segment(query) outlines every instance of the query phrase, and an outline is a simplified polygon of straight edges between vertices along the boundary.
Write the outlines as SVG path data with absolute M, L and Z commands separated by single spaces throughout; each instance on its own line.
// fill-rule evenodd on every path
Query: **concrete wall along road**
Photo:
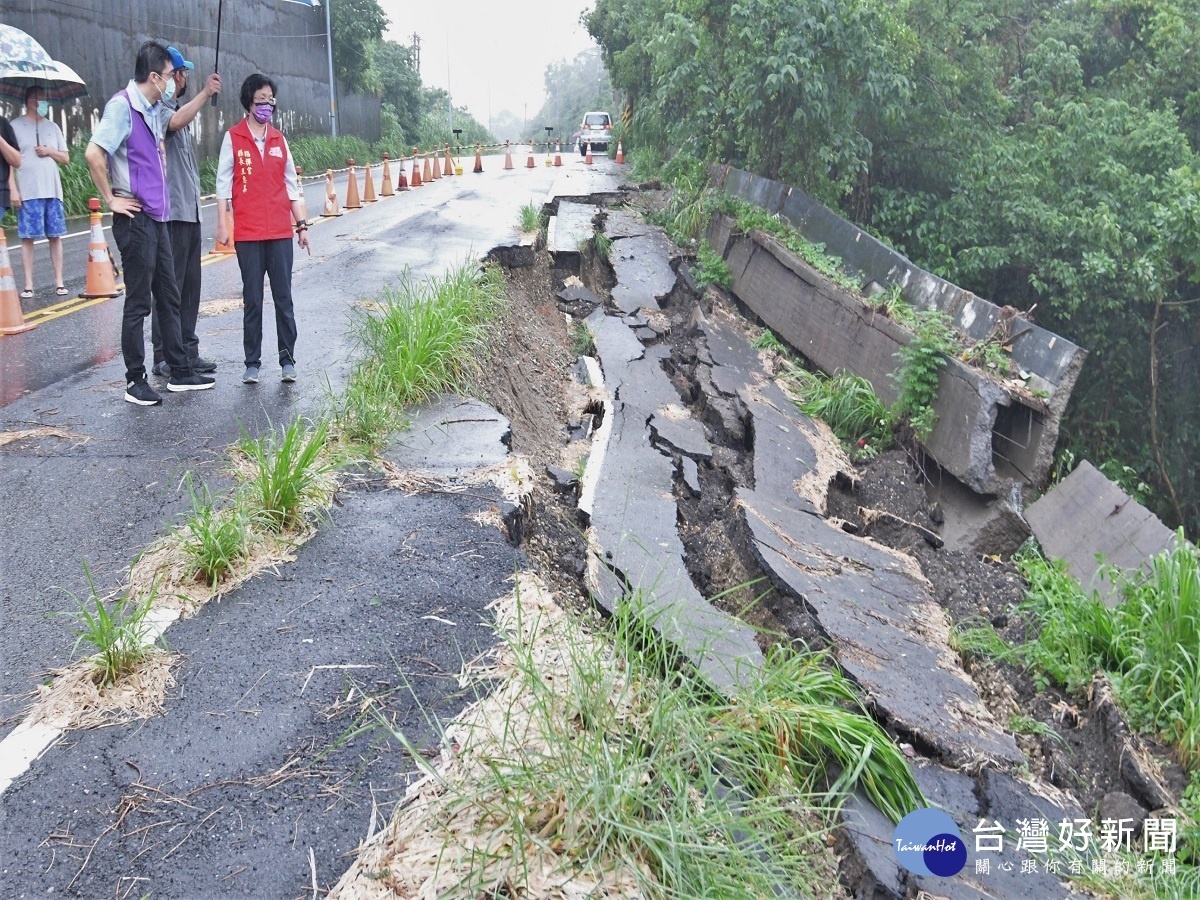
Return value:
M 848 270 L 859 273 L 860 284 L 899 285 L 905 300 L 916 309 L 941 309 L 969 342 L 985 340 L 1010 321 L 1013 365 L 1028 376 L 1022 381 L 1002 379 L 951 358 L 942 370 L 935 408 L 939 420 L 925 448 L 943 468 L 979 494 L 1007 495 L 1013 482 L 1042 483 L 1051 467 L 1061 419 L 1087 351 L 1021 318 L 1007 319 L 1000 308 L 915 266 L 906 258 L 796 189 L 723 165 L 710 169 L 713 182 L 727 193 L 761 206 L 791 222 L 809 241 L 824 244 L 828 253 L 841 258 Z M 897 399 L 897 351 L 912 339 L 911 333 L 880 314 L 858 296 L 841 289 L 767 233 L 740 234 L 733 219 L 717 214 L 710 223 L 707 239 L 731 266 L 733 292 L 774 332 L 826 372 L 848 371 L 867 378 L 885 403 Z
M 53 56 L 75 69 L 88 85 L 89 95 L 53 112 L 70 141 L 93 128 L 108 99 L 131 79 L 137 47 L 148 38 L 176 47 L 197 66 L 188 88 L 194 91 L 213 70 L 218 0 L 167 2 L 157 0 L 55 0 L 0 0 L 1 20 L 29 33 Z M 201 158 L 218 154 L 223 132 L 243 116 L 237 93 L 245 77 L 259 70 L 277 82 L 279 106 L 276 123 L 288 136 L 331 133 L 324 11 L 278 0 L 226 0 L 223 13 L 220 61 L 224 90 L 215 108 L 207 105 L 193 126 Z M 380 137 L 380 99 L 350 94 L 338 87 L 338 131 L 374 141 Z

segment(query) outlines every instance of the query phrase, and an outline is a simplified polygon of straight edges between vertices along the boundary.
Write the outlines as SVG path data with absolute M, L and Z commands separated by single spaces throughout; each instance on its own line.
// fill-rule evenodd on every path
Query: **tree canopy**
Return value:
M 1064 424 L 1063 442 L 1078 457 L 1087 456 L 1173 522 L 1200 527 L 1200 472 L 1193 466 L 1200 423 L 1195 397 L 1200 384 L 1196 284 L 1200 279 L 1200 59 L 1195 51 L 1200 23 L 1200 0 L 900 0 L 599 0 L 585 22 L 601 46 L 614 86 L 634 104 L 633 142 L 735 164 L 799 186 L 896 246 L 916 262 L 1000 304 L 1011 304 L 1091 351 Z

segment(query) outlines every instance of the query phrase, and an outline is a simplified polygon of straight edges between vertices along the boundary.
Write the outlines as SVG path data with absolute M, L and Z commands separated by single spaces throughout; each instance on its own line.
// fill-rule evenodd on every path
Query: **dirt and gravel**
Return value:
M 768 586 L 730 512 L 736 485 L 744 482 L 753 437 L 739 429 L 736 409 L 732 417 L 701 408 L 691 374 L 702 346 L 688 320 L 697 303 L 710 314 L 714 297 L 700 298 L 682 285 L 667 301 L 661 338 L 672 350 L 664 364 L 686 406 L 704 422 L 713 444 L 713 461 L 697 470 L 700 491 L 678 478 L 675 491 L 687 564 L 697 586 L 716 605 L 764 631 L 764 647 L 788 633 L 819 649 L 824 640 L 814 621 L 781 621 L 761 599 Z M 939 547 L 943 515 L 926 484 L 929 461 L 901 447 L 860 463 L 829 489 L 827 516 L 844 521 L 846 528 L 913 557 L 932 586 L 932 596 L 955 624 L 985 619 L 1005 638 L 1016 642 L 1026 637 L 1024 624 L 1014 610 L 1023 600 L 1024 584 L 1016 565 L 999 557 Z M 1130 793 L 1144 812 L 1156 809 L 1151 792 L 1140 791 L 1128 765 L 1130 739 L 1112 708 L 1097 697 L 1069 697 L 1053 686 L 1040 688 L 1029 673 L 1011 664 L 968 658 L 963 661 L 995 719 L 1014 732 L 1031 772 L 1072 795 L 1089 814 L 1102 814 Z M 570 374 L 576 358 L 571 321 L 553 297 L 562 280 L 540 252 L 535 267 L 509 270 L 512 313 L 497 331 L 496 344 L 507 349 L 487 362 L 478 382 L 483 396 L 513 421 L 513 449 L 530 455 L 539 474 L 572 458 L 572 426 L 578 424 L 587 401 Z M 549 476 L 539 478 L 526 519 L 524 549 L 557 590 L 584 603 L 585 544 L 572 490 L 557 489 Z M 606 300 L 613 283 L 612 269 L 588 251 L 580 266 L 585 286 Z M 1176 800 L 1184 783 L 1181 771 L 1155 741 L 1137 738 L 1131 744 L 1150 752 L 1163 764 L 1168 787 Z M 746 332 L 755 333 L 756 323 L 742 315 Z

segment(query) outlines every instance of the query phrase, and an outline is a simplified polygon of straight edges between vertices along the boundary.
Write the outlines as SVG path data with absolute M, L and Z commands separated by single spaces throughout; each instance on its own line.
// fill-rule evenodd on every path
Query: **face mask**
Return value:
M 176 88 L 175 82 L 173 78 L 165 79 L 166 84 L 162 94 L 163 100 L 171 100 L 174 96 Z
M 254 106 L 253 115 L 256 121 L 261 124 L 267 123 L 272 117 L 274 111 L 274 107 L 268 104 L 258 104 Z
M 44 117 L 48 116 L 50 105 L 48 101 L 43 100 L 38 102 L 37 107 L 37 112 L 39 116 Z

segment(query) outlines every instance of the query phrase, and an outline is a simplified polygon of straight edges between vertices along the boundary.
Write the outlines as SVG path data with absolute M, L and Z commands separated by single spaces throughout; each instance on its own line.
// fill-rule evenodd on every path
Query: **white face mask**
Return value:
M 37 102 L 37 114 L 42 117 L 47 117 L 49 112 L 50 106 L 49 102 L 45 100 L 42 100 Z

